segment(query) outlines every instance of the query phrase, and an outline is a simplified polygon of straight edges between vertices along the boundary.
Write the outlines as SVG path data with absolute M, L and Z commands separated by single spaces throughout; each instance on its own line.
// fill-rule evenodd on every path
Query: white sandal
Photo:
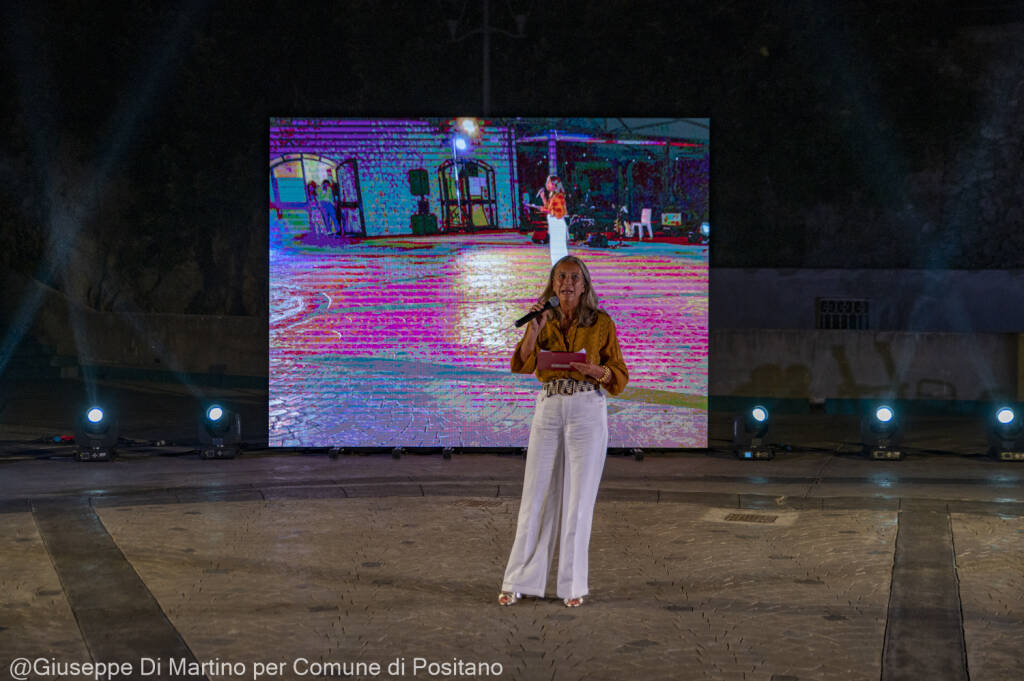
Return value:
M 583 597 L 577 597 L 575 598 L 567 598 L 563 601 L 566 607 L 580 607 L 583 603 Z
M 500 591 L 498 598 L 498 604 L 504 606 L 509 606 L 513 605 L 519 601 L 521 597 L 521 592 Z

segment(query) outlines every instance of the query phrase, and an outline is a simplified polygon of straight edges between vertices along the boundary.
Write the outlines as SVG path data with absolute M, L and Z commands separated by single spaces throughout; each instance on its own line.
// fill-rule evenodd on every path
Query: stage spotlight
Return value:
M 465 151 L 468 147 L 468 143 L 465 137 L 459 136 L 454 137 L 453 143 L 454 147 L 459 151 Z
M 886 404 L 878 406 L 861 419 L 861 437 L 865 452 L 869 454 L 871 459 L 878 460 L 899 460 L 903 458 L 903 453 L 899 448 L 903 427 L 902 421 L 898 416 L 894 408 Z
M 750 409 L 735 416 L 733 424 L 733 450 L 738 458 L 749 460 L 767 460 L 774 458 L 774 452 L 770 445 L 766 444 L 764 439 L 770 427 L 770 415 L 768 409 L 762 405 L 756 405 Z
M 200 444 L 200 458 L 204 459 L 221 458 L 233 458 L 238 455 L 241 436 L 240 416 L 234 411 L 219 404 L 212 404 L 206 408 L 200 418 L 198 433 Z
M 109 461 L 115 458 L 119 435 L 119 431 L 117 419 L 109 410 L 97 405 L 93 405 L 83 410 L 76 421 L 75 434 L 75 440 L 77 447 L 75 458 L 80 461 Z
M 1024 424 L 1021 417 L 1013 407 L 1003 406 L 996 410 L 994 417 L 989 424 L 989 430 L 990 452 L 999 459 L 1005 461 L 1024 461 Z

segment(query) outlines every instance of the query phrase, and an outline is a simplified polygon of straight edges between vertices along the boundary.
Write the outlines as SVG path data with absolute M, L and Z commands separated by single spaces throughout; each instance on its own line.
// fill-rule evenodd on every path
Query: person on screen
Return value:
M 339 225 L 339 233 L 344 235 L 347 231 L 347 221 L 345 213 L 341 206 L 341 195 L 340 184 L 336 181 L 332 181 L 331 186 L 334 209 L 336 219 Z
M 538 209 L 546 214 L 548 226 L 550 257 L 553 265 L 568 254 L 567 239 L 568 229 L 565 220 L 567 212 L 564 187 L 557 176 L 549 175 L 546 181 L 544 189 L 539 190 L 538 195 L 544 205 Z
M 579 607 L 588 593 L 588 554 L 593 510 L 606 455 L 608 436 L 606 394 L 620 394 L 628 381 L 628 372 L 617 339 L 615 323 L 599 305 L 586 264 L 574 256 L 564 256 L 552 267 L 545 289 L 531 311 L 541 310 L 552 295 L 557 295 L 560 305 L 531 320 L 510 361 L 513 373 L 535 373 L 541 383 L 529 438 L 522 495 L 516 533 L 498 599 L 500 605 L 513 605 L 525 594 L 543 598 L 557 532 L 560 540 L 556 593 L 568 607 Z M 572 370 L 538 370 L 538 351 L 585 352 L 587 361 L 571 363 Z
M 319 205 L 318 192 L 318 187 L 316 181 L 310 181 L 307 185 L 306 189 L 307 201 L 307 209 L 310 226 L 314 234 L 318 235 L 325 234 L 327 229 L 322 217 Z
M 319 190 L 319 207 L 325 224 L 331 235 L 340 235 L 340 228 L 336 215 L 332 183 L 330 179 L 324 179 Z
M 628 210 L 626 206 L 623 206 L 617 210 L 613 230 L 620 240 L 625 238 L 629 229 Z

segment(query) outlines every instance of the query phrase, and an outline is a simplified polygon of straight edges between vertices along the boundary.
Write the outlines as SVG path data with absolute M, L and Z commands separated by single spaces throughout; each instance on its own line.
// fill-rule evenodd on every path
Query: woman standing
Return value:
M 543 597 L 557 532 L 560 540 L 556 594 L 569 607 L 578 607 L 588 592 L 588 555 L 593 509 L 606 456 L 608 438 L 606 393 L 620 394 L 629 379 L 617 338 L 615 324 L 607 313 L 601 310 L 585 263 L 573 256 L 564 256 L 552 268 L 546 288 L 532 311 L 540 311 L 551 296 L 556 294 L 560 304 L 531 321 L 511 360 L 511 370 L 516 373 L 535 373 L 542 384 L 537 400 L 528 446 L 524 481 L 516 534 L 498 600 L 500 605 L 513 605 L 524 594 Z M 572 362 L 570 370 L 537 369 L 539 351 L 586 352 L 586 362 Z
M 551 261 L 553 266 L 561 259 L 568 255 L 567 242 L 567 226 L 564 218 L 567 212 L 564 187 L 557 176 L 549 175 L 544 188 L 537 192 L 544 205 L 539 209 L 547 215 L 548 229 Z

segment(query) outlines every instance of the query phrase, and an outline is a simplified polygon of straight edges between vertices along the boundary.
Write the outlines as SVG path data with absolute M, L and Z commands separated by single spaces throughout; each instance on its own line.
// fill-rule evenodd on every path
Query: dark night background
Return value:
M 524 39 L 492 35 L 492 116 L 630 115 L 711 117 L 713 267 L 1024 268 L 1024 194 L 1019 179 L 1024 161 L 1024 23 L 1024 3 L 996 3 L 977 7 L 948 2 L 755 3 L 735 2 L 544 2 L 491 0 L 491 21 L 498 28 L 514 32 L 513 11 L 527 13 Z M 481 112 L 481 37 L 451 43 L 446 17 L 461 15 L 460 34 L 480 25 L 480 2 L 365 0 L 325 3 L 188 2 L 137 2 L 117 9 L 85 2 L 9 5 L 4 11 L 3 146 L 0 158 L 0 266 L 36 278 L 93 309 L 267 316 L 267 248 L 266 151 L 269 116 L 469 115 Z

